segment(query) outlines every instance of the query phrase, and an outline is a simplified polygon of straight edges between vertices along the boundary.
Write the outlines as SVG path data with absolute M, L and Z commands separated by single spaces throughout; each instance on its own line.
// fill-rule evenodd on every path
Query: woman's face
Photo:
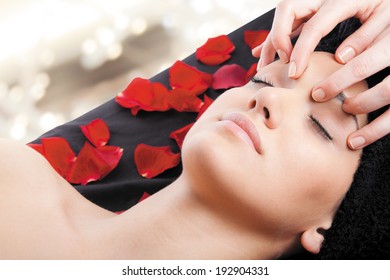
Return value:
M 297 81 L 288 78 L 288 65 L 277 61 L 260 70 L 255 78 L 272 84 L 272 86 L 259 82 L 251 82 L 240 88 L 234 88 L 221 95 L 196 123 L 187 135 L 183 148 L 183 170 L 199 195 L 231 207 L 235 207 L 249 214 L 248 219 L 267 221 L 266 226 L 273 230 L 275 225 L 285 231 L 300 231 L 312 223 L 324 218 L 331 219 L 350 185 L 359 163 L 360 152 L 350 150 L 347 146 L 347 136 L 366 122 L 366 116 L 354 116 L 346 114 L 341 108 L 343 96 L 352 96 L 367 89 L 366 83 L 362 82 L 349 88 L 336 98 L 326 103 L 316 103 L 311 98 L 311 90 L 315 84 L 331 74 L 341 66 L 335 62 L 332 54 L 317 52 L 312 55 L 307 70 Z

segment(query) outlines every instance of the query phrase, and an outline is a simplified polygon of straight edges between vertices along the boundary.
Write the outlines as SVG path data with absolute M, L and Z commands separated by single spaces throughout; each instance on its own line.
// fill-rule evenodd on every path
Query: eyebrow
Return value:
M 338 94 L 335 98 L 337 100 L 341 102 L 341 104 L 342 106 L 346 98 L 346 94 L 345 96 L 344 92 L 342 92 Z M 356 125 L 357 130 L 359 130 L 360 129 L 358 121 L 356 115 L 345 113 L 348 115 L 352 117 Z
M 258 83 L 260 82 L 267 85 L 271 87 L 274 87 L 274 85 L 266 80 L 264 77 L 257 77 L 255 76 L 251 78 L 252 82 Z M 340 92 L 335 98 L 336 100 L 340 101 L 340 102 L 342 106 L 346 98 L 346 96 L 344 92 Z M 345 113 L 348 115 L 352 117 L 356 125 L 357 130 L 359 130 L 360 129 L 358 121 L 356 115 Z

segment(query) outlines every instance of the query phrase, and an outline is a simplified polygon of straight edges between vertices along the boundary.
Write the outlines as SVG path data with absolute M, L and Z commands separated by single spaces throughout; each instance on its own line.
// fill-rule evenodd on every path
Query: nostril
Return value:
M 266 119 L 269 119 L 270 115 L 269 110 L 265 107 L 263 107 L 264 114 Z
M 256 107 L 256 100 L 254 99 L 250 101 L 249 104 L 249 108 L 252 109 Z

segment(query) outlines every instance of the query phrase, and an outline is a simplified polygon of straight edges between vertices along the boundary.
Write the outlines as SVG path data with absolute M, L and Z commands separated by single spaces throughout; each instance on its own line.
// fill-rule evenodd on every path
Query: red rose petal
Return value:
M 41 144 L 30 143 L 26 145 L 32 148 L 36 151 L 40 153 L 42 155 L 44 155 L 43 145 Z
M 117 103 L 126 108 L 133 108 L 139 106 L 141 107 L 146 106 L 150 106 L 153 102 L 154 97 L 152 84 L 149 80 L 137 77 L 132 80 L 125 90 L 118 94 L 115 99 Z
M 125 90 L 117 95 L 115 99 L 117 103 L 126 108 L 130 108 L 133 115 L 136 115 L 140 110 L 149 111 L 166 111 L 170 109 L 166 100 L 166 96 L 168 93 L 168 89 L 162 84 L 157 82 L 153 83 L 146 79 L 140 78 L 134 78 Z
M 75 153 L 74 153 L 66 139 L 59 137 L 53 137 L 49 138 L 43 138 L 41 139 L 43 150 L 43 154 L 48 161 L 52 166 L 62 177 L 66 177 L 69 171 L 74 163 L 76 159 Z
M 212 88 L 216 90 L 221 89 L 229 89 L 229 88 L 242 86 L 246 84 L 246 79 L 247 71 L 243 68 L 240 66 L 236 64 L 231 64 L 229 65 L 225 65 L 221 67 L 214 73 L 213 77 L 214 81 L 213 80 Z
M 212 82 L 212 75 L 204 72 L 200 71 L 194 67 L 188 65 L 181 61 L 177 61 L 169 68 L 169 77 L 170 85 L 173 89 L 182 88 L 186 89 L 191 92 L 195 95 L 198 95 L 206 91 L 210 86 Z
M 186 135 L 190 129 L 194 124 L 195 123 L 191 123 L 187 125 L 170 133 L 169 137 L 174 140 L 175 140 L 179 148 L 181 149 L 182 147 L 183 142 Z
M 150 194 L 146 192 L 144 192 L 138 202 L 138 203 L 141 202 L 147 198 L 150 197 Z
M 100 147 L 96 148 L 96 151 L 99 156 L 104 159 L 108 167 L 109 167 L 109 171 L 106 173 L 102 173 L 102 178 L 106 176 L 110 172 L 118 165 L 121 158 L 123 154 L 123 149 L 119 147 L 115 146 L 102 146 L 104 147 Z
M 80 126 L 82 132 L 89 141 L 96 147 L 100 147 L 106 145 L 108 142 L 110 137 L 110 133 L 108 128 L 106 124 L 102 119 L 99 118 L 92 121 L 88 124 L 83 126 Z
M 205 44 L 197 49 L 195 55 L 198 60 L 203 63 L 207 65 L 218 65 L 226 61 L 231 57 L 230 53 L 234 51 L 235 47 L 229 38 L 225 35 L 221 35 L 216 37 L 208 39 Z
M 168 96 L 168 100 L 169 106 L 179 112 L 199 112 L 203 104 L 203 101 L 191 92 L 186 89 L 176 88 L 178 89 L 173 89 Z
M 214 101 L 213 99 L 212 99 L 206 95 L 204 95 L 204 101 L 202 106 L 200 110 L 196 119 L 197 121 L 201 116 L 208 108 Z
M 66 179 L 71 183 L 75 184 L 79 184 L 86 185 L 87 183 L 101 179 L 111 172 L 116 166 L 118 164 L 123 152 L 122 148 L 111 146 L 105 146 L 97 148 L 94 148 L 89 142 L 85 142 L 84 146 L 79 153 L 76 161 L 72 167 Z
M 264 42 L 267 37 L 269 33 L 269 31 L 267 30 L 247 30 L 245 31 L 244 32 L 244 40 L 247 45 L 252 49 L 258 46 Z
M 176 154 L 172 152 L 169 146 L 157 147 L 150 146 L 145 144 L 139 144 L 135 149 L 134 158 L 138 173 L 143 177 L 148 178 L 152 178 L 162 173 L 166 170 L 174 167 L 178 165 L 180 161 L 180 154 L 178 153 Z
M 221 64 L 231 58 L 231 55 L 229 54 L 213 54 L 207 53 L 207 55 L 202 56 L 204 57 L 199 58 L 199 61 L 206 65 L 213 66 Z
M 144 110 L 149 110 L 166 111 L 170 109 L 168 105 L 167 98 L 167 96 L 169 92 L 167 88 L 162 84 L 157 82 L 153 83 L 152 84 L 152 85 L 154 96 L 153 102 L 149 108 L 144 108 Z
M 249 82 L 252 78 L 253 77 L 256 75 L 257 71 L 257 63 L 254 63 L 247 72 L 246 77 L 246 81 Z

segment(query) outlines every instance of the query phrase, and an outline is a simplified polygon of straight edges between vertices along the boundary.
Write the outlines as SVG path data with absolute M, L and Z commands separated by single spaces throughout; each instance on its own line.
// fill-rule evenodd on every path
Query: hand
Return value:
M 284 0 L 277 5 L 273 26 L 268 37 L 264 43 L 252 51 L 255 56 L 260 56 L 259 67 L 263 67 L 273 61 L 276 53 L 284 63 L 290 62 L 289 76 L 294 79 L 298 78 L 304 71 L 307 66 L 309 57 L 321 39 L 326 35 L 340 22 L 353 16 L 357 17 L 362 23 L 361 27 L 341 44 L 336 51 L 336 60 L 346 65 L 313 88 L 313 98 L 317 101 L 326 101 L 336 96 L 339 92 L 357 82 L 366 78 L 390 65 L 390 52 L 388 47 L 390 43 L 390 0 L 308 0 L 304 1 Z M 346 99 L 343 108 L 346 112 L 354 114 L 368 113 L 390 103 L 390 78 L 388 77 L 379 84 L 353 98 Z M 348 139 L 349 148 L 356 149 L 361 148 L 375 141 L 390 132 L 390 110 L 386 112 L 371 123 L 350 135 Z M 291 42 L 291 38 L 300 35 L 293 49 Z

